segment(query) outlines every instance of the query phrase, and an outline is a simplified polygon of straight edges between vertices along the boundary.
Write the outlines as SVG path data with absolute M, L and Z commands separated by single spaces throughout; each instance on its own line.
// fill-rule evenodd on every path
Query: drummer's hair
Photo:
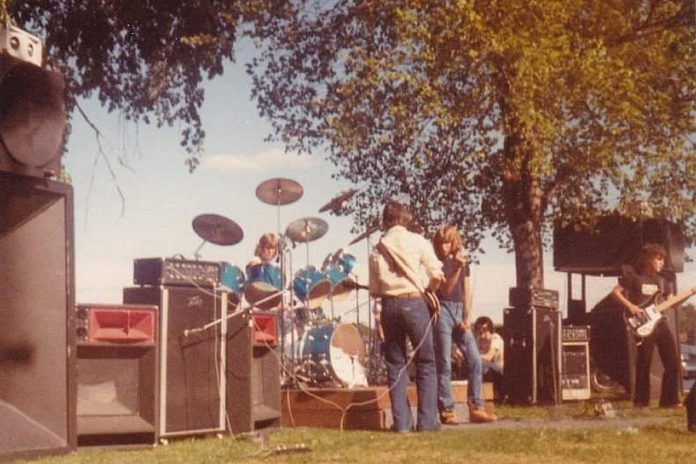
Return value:
M 411 223 L 411 215 L 406 206 L 395 200 L 390 200 L 385 205 L 383 212 L 383 228 L 386 230 L 396 225 L 400 225 L 406 227 Z
M 275 250 L 274 257 L 277 253 L 278 243 L 279 241 L 277 236 L 273 233 L 265 233 L 260 237 L 257 245 L 255 251 L 255 255 L 259 257 L 261 252 L 261 248 L 271 248 Z
M 438 229 L 433 238 L 433 246 L 436 254 L 439 259 L 443 259 L 447 257 L 442 254 L 441 248 L 443 244 L 448 243 L 452 244 L 451 254 L 454 255 L 462 249 L 462 239 L 456 227 L 452 225 L 446 225 Z

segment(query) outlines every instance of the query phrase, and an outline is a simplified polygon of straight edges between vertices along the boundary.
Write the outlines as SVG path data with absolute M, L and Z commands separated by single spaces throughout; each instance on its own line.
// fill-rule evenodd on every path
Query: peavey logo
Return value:
M 203 306 L 203 297 L 199 295 L 191 297 L 187 299 L 187 308 L 199 308 Z

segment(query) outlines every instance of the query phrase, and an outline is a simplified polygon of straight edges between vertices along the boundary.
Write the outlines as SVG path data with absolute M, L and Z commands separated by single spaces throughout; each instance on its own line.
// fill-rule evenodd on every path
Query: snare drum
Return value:
M 318 383 L 330 382 L 335 381 L 346 387 L 361 386 L 367 386 L 366 371 L 363 362 L 366 358 L 366 348 L 358 329 L 354 324 L 340 324 L 336 326 L 331 325 L 311 328 L 303 337 L 301 344 L 301 354 L 311 367 L 310 372 L 311 380 Z
M 261 263 L 247 268 L 247 276 L 244 294 L 246 299 L 250 304 L 262 309 L 271 309 L 276 307 L 281 304 L 282 296 L 280 293 L 282 285 L 280 268 L 270 263 Z
M 296 272 L 293 282 L 293 290 L 296 296 L 310 309 L 314 309 L 320 306 L 323 301 L 330 293 L 332 286 L 330 281 L 324 274 L 320 272 L 313 266 L 308 266 Z
M 238 304 L 241 298 L 243 291 L 245 279 L 244 274 L 240 268 L 227 262 L 222 262 L 220 269 L 220 281 L 221 285 L 229 289 L 232 293 L 231 300 L 234 304 Z

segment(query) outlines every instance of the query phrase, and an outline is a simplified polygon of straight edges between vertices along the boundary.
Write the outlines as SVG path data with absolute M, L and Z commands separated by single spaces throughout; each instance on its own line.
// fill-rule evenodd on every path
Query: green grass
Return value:
M 690 463 L 696 459 L 696 434 L 687 432 L 684 413 L 654 409 L 636 412 L 625 404 L 616 404 L 616 419 L 589 419 L 595 417 L 593 402 L 580 402 L 546 407 L 523 407 L 499 406 L 495 412 L 503 419 L 514 420 L 511 428 L 494 428 L 486 426 L 443 430 L 439 432 L 401 435 L 386 432 L 348 431 L 303 428 L 281 429 L 256 442 L 230 438 L 205 438 L 182 440 L 150 448 L 124 451 L 82 449 L 70 455 L 44 458 L 33 462 L 49 464 L 152 463 L 317 463 L 397 463 L 404 462 L 525 464 L 558 463 L 629 463 L 633 464 Z M 654 418 L 649 426 L 623 426 L 622 419 Z M 299 446 L 308 448 L 307 452 L 281 453 Z M 571 427 L 567 427 L 568 419 L 576 419 Z M 566 426 L 559 427 L 561 419 Z

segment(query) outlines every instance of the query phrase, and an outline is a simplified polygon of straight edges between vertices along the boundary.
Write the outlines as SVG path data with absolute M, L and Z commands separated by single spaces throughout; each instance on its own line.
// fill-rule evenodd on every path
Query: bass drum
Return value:
M 244 293 L 247 302 L 251 305 L 261 309 L 272 309 L 280 305 L 282 301 L 281 284 L 281 273 L 280 268 L 269 263 L 261 263 L 247 268 L 247 278 Z
M 357 327 L 352 324 L 340 324 L 336 326 L 330 325 L 311 328 L 303 337 L 300 349 L 303 360 L 309 365 L 309 375 L 310 381 L 319 384 L 330 382 L 336 382 L 345 387 L 362 386 L 367 386 L 366 370 L 364 364 L 366 357 L 366 347 Z

